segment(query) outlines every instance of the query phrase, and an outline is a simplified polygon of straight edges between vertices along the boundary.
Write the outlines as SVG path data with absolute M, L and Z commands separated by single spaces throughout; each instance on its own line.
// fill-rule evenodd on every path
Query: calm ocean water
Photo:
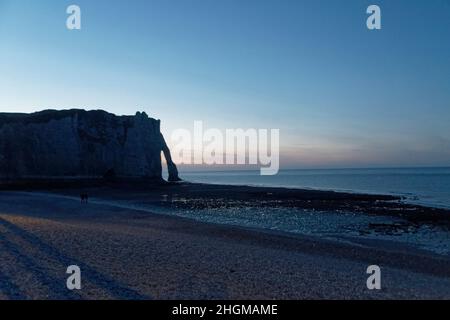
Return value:
M 302 188 L 356 192 L 388 194 L 400 195 L 406 197 L 409 202 L 427 205 L 429 206 L 450 208 L 450 167 L 440 168 L 362 169 L 331 169 L 309 170 L 281 170 L 277 176 L 260 176 L 258 171 L 249 171 L 181 172 L 181 177 L 190 182 L 197 182 L 221 184 L 267 186 Z

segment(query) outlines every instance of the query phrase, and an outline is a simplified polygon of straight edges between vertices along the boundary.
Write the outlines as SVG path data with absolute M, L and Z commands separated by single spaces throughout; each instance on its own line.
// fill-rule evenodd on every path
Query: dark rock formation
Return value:
M 167 164 L 169 177 L 168 175 L 168 181 L 173 182 L 182 181 L 179 177 L 177 168 L 175 164 L 172 159 L 170 151 L 161 133 L 162 149 L 163 153 L 165 157 Z
M 144 113 L 138 113 L 134 116 L 118 116 L 102 111 L 87 111 L 74 109 L 61 111 L 47 110 L 31 114 L 22 114 L 0 113 L 0 179 L 5 180 L 46 178 L 141 178 L 162 179 L 161 151 L 165 155 L 168 168 L 170 181 L 178 181 L 178 171 L 170 156 L 170 152 L 160 131 L 160 121 L 150 118 Z

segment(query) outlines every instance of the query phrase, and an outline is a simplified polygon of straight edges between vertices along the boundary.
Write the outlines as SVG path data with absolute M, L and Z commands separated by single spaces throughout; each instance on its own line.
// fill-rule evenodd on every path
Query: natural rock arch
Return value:
M 178 170 L 175 164 L 172 159 L 170 150 L 168 147 L 162 134 L 161 133 L 162 151 L 163 153 L 167 164 L 168 174 L 168 181 L 170 182 L 174 182 L 181 181 L 178 174 Z

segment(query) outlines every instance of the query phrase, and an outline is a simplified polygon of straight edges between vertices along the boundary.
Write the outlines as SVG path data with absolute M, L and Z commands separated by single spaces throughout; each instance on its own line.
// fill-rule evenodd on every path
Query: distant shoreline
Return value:
M 324 201 L 330 200 L 349 201 L 364 201 L 375 202 L 379 201 L 390 202 L 394 202 L 401 207 L 410 209 L 413 208 L 422 212 L 431 211 L 435 213 L 447 212 L 450 217 L 450 209 L 441 207 L 406 202 L 406 197 L 396 194 L 360 191 L 329 189 L 308 187 L 275 186 L 251 184 L 235 184 L 192 182 L 185 180 L 178 182 L 168 182 L 162 178 L 116 178 L 112 180 L 105 179 L 101 177 L 92 177 L 88 178 L 80 177 L 63 177 L 59 178 L 17 179 L 8 181 L 0 180 L 0 191 L 19 190 L 17 191 L 38 190 L 51 190 L 78 189 L 82 190 L 92 188 L 117 188 L 125 190 L 154 190 L 171 186 L 177 190 L 177 186 L 183 185 L 196 186 L 202 186 L 202 189 L 207 193 L 209 188 L 213 191 L 218 187 L 230 188 L 229 193 L 242 192 L 257 191 L 261 193 L 268 192 L 275 192 L 285 197 L 285 194 L 295 195 L 307 200 L 308 196 Z
M 311 168 L 296 168 L 280 169 L 280 171 L 335 171 L 358 170 L 403 170 L 426 169 L 450 169 L 450 166 L 413 166 L 397 167 L 347 167 L 337 168 L 333 167 L 325 168 L 327 167 Z M 184 166 L 178 166 L 184 171 L 182 171 L 183 174 L 200 173 L 229 173 L 252 172 L 256 172 L 259 174 L 260 170 L 259 168 L 249 169 L 207 169 L 187 170 L 183 170 L 183 167 Z
M 450 214 L 450 206 L 446 205 L 440 205 L 426 202 L 422 202 L 418 200 L 414 200 L 405 195 L 400 195 L 394 192 L 388 192 L 382 193 L 374 191 L 364 190 L 357 190 L 345 189 L 331 188 L 309 187 L 283 186 L 272 186 L 268 184 L 260 183 L 262 184 L 254 184 L 250 183 L 246 184 L 230 183 L 229 184 L 209 182 L 209 183 L 198 182 L 194 182 L 186 181 L 186 182 L 194 184 L 217 185 L 221 185 L 241 187 L 260 188 L 272 188 L 287 189 L 303 191 L 331 192 L 347 194 L 352 195 L 352 194 L 359 195 L 370 195 L 384 197 L 384 196 L 393 197 L 392 201 L 400 201 L 406 204 L 428 208 L 447 210 Z
M 260 176 L 258 171 L 252 170 L 223 172 L 225 171 L 183 172 L 184 177 L 188 180 L 203 183 L 209 183 L 235 185 L 244 185 L 262 187 L 278 187 L 342 192 L 347 193 L 381 194 L 402 197 L 403 201 L 412 204 L 445 209 L 450 209 L 450 167 L 426 167 L 418 168 L 374 168 L 364 169 L 360 168 L 350 169 L 306 169 L 292 170 L 282 169 L 277 176 Z
M 102 183 L 98 185 L 86 185 L 58 188 L 41 188 L 40 191 L 69 196 L 74 199 L 78 199 L 82 193 L 88 194 L 91 199 L 100 199 L 100 203 L 112 203 L 125 209 L 149 211 L 166 215 L 182 217 L 195 220 L 200 223 L 209 223 L 263 230 L 325 237 L 329 234 L 335 240 L 347 238 L 360 241 L 386 241 L 418 249 L 422 249 L 446 256 L 450 256 L 450 244 L 448 240 L 450 233 L 450 210 L 407 203 L 397 196 L 378 194 L 350 193 L 331 191 L 270 187 L 258 187 L 184 182 L 174 183 L 152 183 L 140 180 Z M 38 191 L 30 188 L 25 191 Z

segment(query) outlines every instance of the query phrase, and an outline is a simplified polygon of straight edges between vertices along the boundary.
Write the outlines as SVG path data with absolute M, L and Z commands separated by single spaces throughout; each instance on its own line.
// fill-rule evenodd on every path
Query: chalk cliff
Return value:
M 62 178 L 66 177 L 89 178 L 114 177 L 123 178 L 141 178 L 162 179 L 162 171 L 161 152 L 163 152 L 168 166 L 170 182 L 179 180 L 176 166 L 172 161 L 169 150 L 160 131 L 160 121 L 150 118 L 144 113 L 137 112 L 135 116 L 119 116 L 103 111 L 89 111 L 73 109 L 60 111 L 48 110 L 30 114 L 0 113 L 0 179 L 5 180 L 35 178 Z

